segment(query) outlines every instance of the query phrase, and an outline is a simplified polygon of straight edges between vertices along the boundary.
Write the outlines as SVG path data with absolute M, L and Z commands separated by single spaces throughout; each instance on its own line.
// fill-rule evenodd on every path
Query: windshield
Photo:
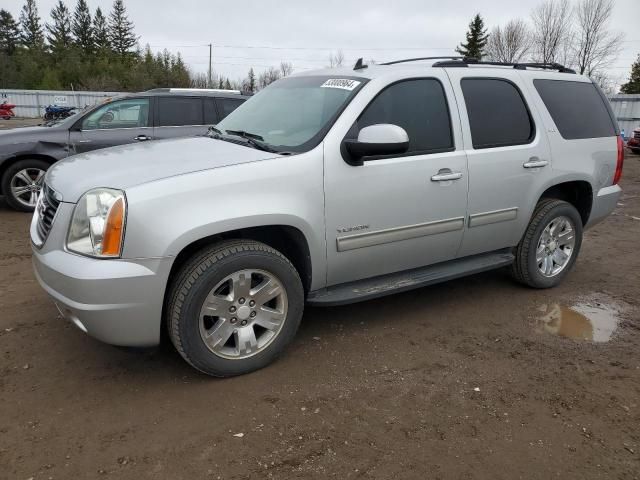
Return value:
M 216 126 L 220 132 L 234 135 L 239 132 L 258 138 L 266 144 L 280 151 L 302 152 L 310 150 L 319 143 L 338 116 L 367 80 L 363 78 L 351 77 L 302 76 L 282 79 L 269 86 L 240 106 Z

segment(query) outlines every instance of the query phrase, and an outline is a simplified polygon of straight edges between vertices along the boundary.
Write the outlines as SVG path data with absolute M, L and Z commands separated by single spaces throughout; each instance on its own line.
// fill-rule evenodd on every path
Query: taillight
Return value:
M 618 147 L 616 168 L 613 180 L 614 185 L 618 184 L 621 179 L 624 161 L 624 143 L 621 136 L 617 136 L 617 147 Z

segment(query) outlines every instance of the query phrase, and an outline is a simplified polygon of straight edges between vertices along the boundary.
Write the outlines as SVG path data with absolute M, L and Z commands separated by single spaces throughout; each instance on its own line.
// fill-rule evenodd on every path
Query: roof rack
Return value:
M 428 60 L 441 60 L 431 65 L 434 67 L 467 67 L 471 65 L 506 66 L 521 70 L 525 70 L 528 68 L 534 68 L 552 70 L 556 70 L 562 73 L 567 73 L 576 74 L 575 70 L 566 67 L 558 63 L 537 63 L 533 62 L 515 63 L 487 61 L 481 61 L 473 57 L 457 56 L 432 56 L 428 57 L 423 57 L 404 59 L 381 63 L 381 65 L 391 65 Z
M 519 63 L 505 62 L 483 61 L 478 60 L 472 57 L 460 57 L 462 58 L 446 61 L 437 62 L 432 65 L 434 67 L 467 67 L 471 65 L 505 66 L 520 70 L 525 70 L 528 68 L 533 68 L 551 70 L 555 70 L 562 73 L 576 74 L 575 70 L 566 67 L 558 63 L 543 63 L 529 62 Z
M 413 58 L 398 60 L 382 63 L 379 65 L 392 65 L 396 64 L 414 62 L 418 61 L 431 60 L 463 60 L 467 57 L 459 56 L 432 56 L 428 57 L 423 57 Z

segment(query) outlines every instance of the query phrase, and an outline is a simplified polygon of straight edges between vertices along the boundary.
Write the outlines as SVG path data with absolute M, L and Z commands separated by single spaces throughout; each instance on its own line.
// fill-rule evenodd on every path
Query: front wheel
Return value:
M 167 324 L 172 342 L 183 358 L 195 368 L 209 375 L 223 377 L 248 373 L 270 364 L 294 337 L 301 320 L 304 302 L 304 295 L 301 280 L 295 268 L 281 253 L 264 244 L 253 241 L 236 240 L 223 242 L 198 253 L 183 267 L 173 283 L 167 305 Z
M 565 201 L 553 199 L 543 199 L 537 206 L 527 229 L 521 241 L 515 249 L 515 260 L 512 267 L 512 273 L 516 280 L 534 288 L 549 288 L 558 285 L 570 271 L 575 262 L 581 247 L 583 231 L 582 220 L 579 213 L 574 206 Z
M 6 201 L 9 206 L 18 211 L 31 212 L 35 209 L 36 203 L 44 181 L 44 177 L 49 164 L 43 160 L 31 159 L 25 159 L 17 162 L 10 166 L 5 172 L 1 180 L 1 187 Z

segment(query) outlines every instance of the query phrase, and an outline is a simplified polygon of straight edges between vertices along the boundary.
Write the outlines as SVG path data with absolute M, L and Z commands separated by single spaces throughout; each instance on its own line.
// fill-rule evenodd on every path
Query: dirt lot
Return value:
M 148 352 L 127 352 L 95 342 L 58 317 L 55 307 L 35 282 L 31 269 L 28 233 L 29 216 L 0 208 L 0 479 L 160 478 L 165 479 L 325 478 L 508 479 L 523 478 L 640 479 L 640 158 L 628 156 L 623 184 L 625 194 L 614 216 L 589 232 L 575 270 L 561 287 L 547 291 L 532 291 L 514 284 L 505 272 L 498 271 L 358 305 L 327 309 L 307 309 L 297 340 L 279 362 L 255 374 L 219 381 L 195 373 L 170 347 Z M 592 324 L 575 312 L 591 314 Z

